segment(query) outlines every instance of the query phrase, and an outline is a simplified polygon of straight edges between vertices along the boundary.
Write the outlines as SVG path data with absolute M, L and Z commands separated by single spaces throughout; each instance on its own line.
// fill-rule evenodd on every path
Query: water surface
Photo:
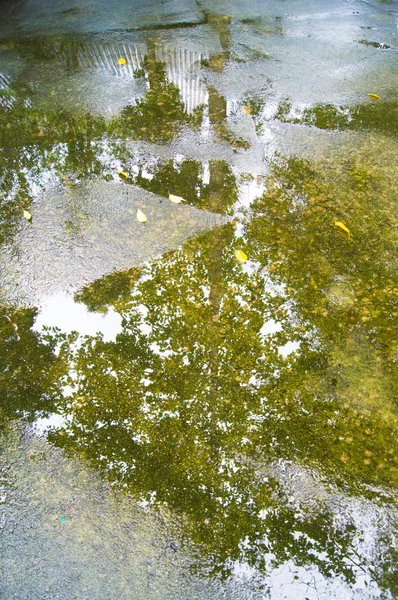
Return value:
M 57 2 L 48 7 L 32 0 L 3 3 L 0 31 L 0 224 L 1 262 L 0 374 L 2 575 L 0 597 L 7 599 L 165 599 L 394 598 L 398 592 L 397 501 L 398 467 L 397 225 L 398 123 L 397 2 L 295 2 L 153 2 L 105 4 Z M 145 224 L 136 220 L 137 208 L 147 216 Z M 184 199 L 179 205 L 169 201 L 169 193 Z

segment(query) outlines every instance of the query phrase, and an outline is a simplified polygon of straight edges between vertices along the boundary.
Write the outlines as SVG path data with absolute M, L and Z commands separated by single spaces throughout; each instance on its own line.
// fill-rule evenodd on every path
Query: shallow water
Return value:
M 398 592 L 397 501 L 398 467 L 397 342 L 398 8 L 397 2 L 301 2 L 187 2 L 50 3 L 31 1 L 1 3 L 0 48 L 0 241 L 1 245 L 0 392 L 1 453 L 0 506 L 2 570 L 1 599 L 127 599 L 394 598 Z M 137 208 L 146 214 L 146 223 L 137 221 Z M 184 198 L 180 204 L 171 203 L 169 194 Z

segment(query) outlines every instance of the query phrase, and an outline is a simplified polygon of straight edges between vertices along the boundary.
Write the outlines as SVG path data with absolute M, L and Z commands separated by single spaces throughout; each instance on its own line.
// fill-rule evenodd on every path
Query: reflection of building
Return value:
M 99 43 L 83 45 L 76 49 L 72 48 L 67 49 L 64 56 L 67 64 L 75 63 L 77 67 L 88 69 L 105 69 L 113 75 L 119 78 L 133 78 L 135 72 L 143 69 L 144 59 L 147 52 L 146 44 L 142 43 L 135 44 L 131 43 L 107 45 L 100 42 Z M 189 115 L 199 105 L 208 103 L 208 94 L 200 73 L 201 60 L 208 57 L 199 52 L 180 47 L 175 47 L 163 44 L 155 44 L 156 59 L 165 64 L 165 70 L 168 81 L 174 84 L 179 88 L 182 100 L 185 106 L 185 110 Z M 118 61 L 121 57 L 126 60 L 126 64 L 120 65 Z

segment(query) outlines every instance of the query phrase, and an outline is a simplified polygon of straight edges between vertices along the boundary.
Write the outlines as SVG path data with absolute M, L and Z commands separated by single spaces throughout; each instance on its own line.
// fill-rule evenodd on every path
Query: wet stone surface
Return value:
M 227 218 L 208 211 L 199 211 L 193 207 L 172 204 L 168 199 L 135 187 L 119 183 L 94 182 L 73 186 L 61 191 L 51 190 L 38 199 L 30 222 L 25 224 L 10 246 L 4 248 L 4 258 L 1 266 L 0 277 L 3 298 L 6 302 L 28 305 L 39 305 L 45 297 L 77 289 L 105 275 L 142 264 L 181 244 L 186 239 L 207 229 L 226 222 Z M 137 218 L 138 209 L 148 218 L 145 223 L 139 222 Z
M 0 591 L 3 598 L 28 598 L 32 599 L 79 598 L 83 599 L 102 598 L 116 599 L 143 598 L 176 599 L 212 597 L 217 598 L 234 598 L 234 587 L 187 575 L 196 555 L 188 548 L 178 546 L 174 536 L 179 534 L 178 523 L 172 524 L 168 512 L 154 516 L 98 479 L 91 472 L 75 461 L 65 458 L 59 451 L 49 448 L 45 442 L 14 428 L 2 442 L 7 444 L 7 451 L 1 456 L 2 482 L 8 497 L 1 513 L 2 559 Z

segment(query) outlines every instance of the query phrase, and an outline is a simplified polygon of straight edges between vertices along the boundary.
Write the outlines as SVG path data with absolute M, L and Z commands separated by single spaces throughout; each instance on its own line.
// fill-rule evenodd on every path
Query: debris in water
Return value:
M 348 237 L 350 237 L 350 231 L 346 226 L 345 224 L 339 221 L 335 221 L 335 226 L 339 227 L 341 229 L 348 234 Z
M 169 200 L 173 203 L 180 204 L 178 203 L 185 202 L 185 199 L 181 197 L 171 194 L 169 194 Z
M 124 172 L 123 170 L 119 169 L 118 172 L 119 177 L 123 180 L 129 179 L 127 178 L 129 177 L 128 173 Z
M 246 263 L 248 258 L 246 254 L 241 250 L 236 250 L 235 253 L 235 255 L 237 259 L 240 263 Z
M 145 223 L 147 220 L 147 218 L 145 214 L 139 209 L 138 208 L 136 216 L 137 220 L 141 223 Z

